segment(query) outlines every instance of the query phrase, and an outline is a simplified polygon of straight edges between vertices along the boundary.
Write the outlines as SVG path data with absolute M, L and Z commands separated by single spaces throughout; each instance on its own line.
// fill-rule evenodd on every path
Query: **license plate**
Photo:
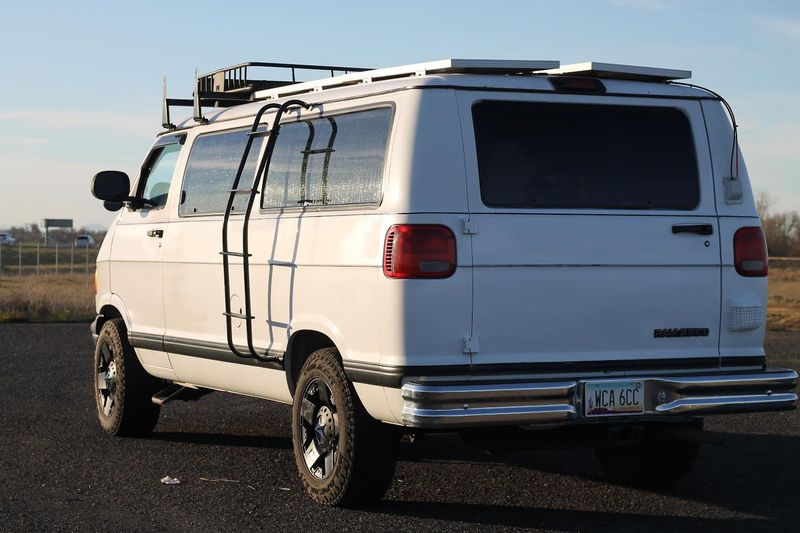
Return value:
M 644 387 L 642 381 L 636 380 L 632 381 L 592 382 L 585 383 L 584 396 L 585 416 L 605 416 L 627 414 L 639 414 L 644 412 Z

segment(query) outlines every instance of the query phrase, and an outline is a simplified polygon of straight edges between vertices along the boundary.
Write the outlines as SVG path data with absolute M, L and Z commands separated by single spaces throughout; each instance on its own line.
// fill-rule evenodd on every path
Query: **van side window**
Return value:
M 139 187 L 142 192 L 140 197 L 145 206 L 156 207 L 163 207 L 166 203 L 175 165 L 182 146 L 176 143 L 156 147 L 150 154 L 142 170 L 143 185 Z
M 224 213 L 229 197 L 229 192 L 232 187 L 246 144 L 249 130 L 238 130 L 207 134 L 199 136 L 194 141 L 188 160 L 183 183 L 183 196 L 179 211 L 180 216 Z M 252 144 L 239 186 L 240 189 L 248 189 L 252 183 L 263 137 L 256 137 Z M 235 195 L 232 212 L 243 212 L 247 202 L 247 195 Z
M 694 141 L 688 117 L 678 108 L 636 106 L 537 103 L 485 101 L 473 105 L 473 113 L 481 193 L 484 204 L 491 207 L 530 208 L 660 209 L 677 210 L 693 210 L 699 203 L 699 177 Z
M 333 116 L 306 121 L 283 124 L 277 139 L 262 199 L 262 208 L 295 207 L 302 205 L 332 205 L 377 204 L 381 201 L 385 159 L 392 114 L 390 107 Z

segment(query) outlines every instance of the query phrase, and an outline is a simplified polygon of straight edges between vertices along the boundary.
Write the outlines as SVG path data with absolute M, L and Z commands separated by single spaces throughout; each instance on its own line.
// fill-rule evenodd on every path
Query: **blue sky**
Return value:
M 755 189 L 772 192 L 780 209 L 800 209 L 800 1 L 736 1 L 598 0 L 593 2 L 515 1 L 495 0 L 491 2 L 412 0 L 382 4 L 376 1 L 302 2 L 183 1 L 161 2 L 12 2 L 3 8 L 0 105 L 0 228 L 48 218 L 74 218 L 77 225 L 108 224 L 112 218 L 89 193 L 90 177 L 99 169 L 121 169 L 133 176 L 160 126 L 161 76 L 168 76 L 171 97 L 189 97 L 195 66 L 203 72 L 242 61 L 280 61 L 380 67 L 451 57 L 518 59 L 559 59 L 563 64 L 588 60 L 692 69 L 694 82 L 714 88 L 730 101 L 740 123 L 740 139 Z

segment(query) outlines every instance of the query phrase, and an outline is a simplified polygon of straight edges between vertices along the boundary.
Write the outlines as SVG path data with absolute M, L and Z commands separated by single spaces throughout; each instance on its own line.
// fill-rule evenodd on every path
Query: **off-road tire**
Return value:
M 595 447 L 595 454 L 607 478 L 611 481 L 618 484 L 652 488 L 667 487 L 679 481 L 690 471 L 697 457 L 699 445 L 694 443 L 663 441 L 665 440 L 652 440 L 639 445 L 615 447 Z
M 354 506 L 373 503 L 381 499 L 390 486 L 394 473 L 400 434 L 392 428 L 370 417 L 360 402 L 341 365 L 338 351 L 333 348 L 325 348 L 316 351 L 309 356 L 302 368 L 295 391 L 292 412 L 292 428 L 294 455 L 303 486 L 314 501 L 327 506 Z M 326 384 L 332 396 L 338 422 L 338 452 L 330 474 L 323 479 L 316 477 L 311 471 L 304 457 L 303 420 L 301 408 L 306 389 L 321 381 Z
M 161 381 L 147 374 L 139 362 L 133 348 L 128 341 L 126 328 L 122 319 L 111 319 L 104 323 L 98 336 L 94 357 L 93 388 L 98 419 L 103 430 L 112 435 L 121 436 L 143 436 L 151 433 L 158 420 L 160 407 L 152 403 L 151 397 L 161 385 Z M 100 375 L 104 365 L 107 369 L 113 360 L 113 389 L 111 390 L 112 381 L 105 382 Z M 114 400 L 107 411 L 106 405 L 109 400 Z M 106 393 L 101 388 L 101 382 L 106 385 Z

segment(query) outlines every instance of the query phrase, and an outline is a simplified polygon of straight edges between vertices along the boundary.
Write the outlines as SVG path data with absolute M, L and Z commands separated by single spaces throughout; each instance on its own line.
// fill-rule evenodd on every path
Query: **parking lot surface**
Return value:
M 437 435 L 402 447 L 396 478 L 384 502 L 374 507 L 353 510 L 320 508 L 306 499 L 296 474 L 291 447 L 289 407 L 219 392 L 193 403 L 173 402 L 164 407 L 154 435 L 146 439 L 111 438 L 101 431 L 95 419 L 92 385 L 92 342 L 86 324 L 34 325 L 0 325 L 0 475 L 0 530 L 150 530 L 189 531 L 250 530 L 272 531 L 409 530 L 532 529 L 566 531 L 671 531 L 700 530 L 749 531 L 766 530 L 797 531 L 800 520 L 800 416 L 799 412 L 740 415 L 708 418 L 706 428 L 725 433 L 725 445 L 704 447 L 692 473 L 670 490 L 656 491 L 620 487 L 604 481 L 591 450 L 540 450 L 493 456 L 468 448 L 455 435 Z M 800 333 L 769 333 L 767 347 L 770 365 L 800 368 Z M 179 485 L 164 485 L 160 481 L 165 475 L 180 479 Z

